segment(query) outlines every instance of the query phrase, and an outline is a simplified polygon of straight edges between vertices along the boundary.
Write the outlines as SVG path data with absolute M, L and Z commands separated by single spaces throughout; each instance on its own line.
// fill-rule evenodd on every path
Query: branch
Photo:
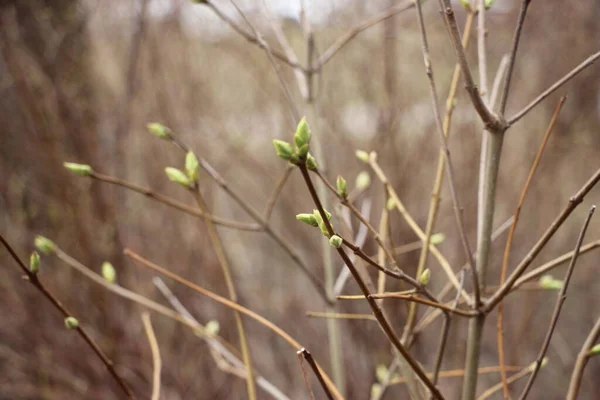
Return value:
M 566 399 L 569 400 L 575 400 L 577 399 L 585 367 L 590 357 L 589 352 L 600 336 L 600 318 L 599 318 L 586 339 L 578 355 L 574 368 L 569 386 L 569 388 Z
M 563 305 L 566 299 L 566 293 L 572 274 L 574 270 L 583 240 L 591 219 L 594 213 L 596 207 L 592 206 L 581 230 L 575 246 L 574 253 L 564 279 L 563 287 L 559 293 L 549 328 L 545 338 L 531 375 L 523 392 L 520 397 L 520 400 L 524 400 L 527 396 L 531 388 L 544 359 L 546 352 L 548 348 L 560 314 Z
M 543 100 L 586 68 L 594 63 L 600 56 L 600 51 L 589 57 L 559 80 L 542 93 L 520 111 L 508 119 L 507 123 L 510 126 L 517 122 Z
M 319 368 L 313 358 L 310 352 L 304 348 L 303 348 L 297 352 L 301 354 L 308 363 L 313 371 L 318 380 L 326 395 L 329 400 L 335 400 L 329 389 L 323 377 Z
M 32 273 L 1 234 L 0 235 L 0 240 L 15 261 L 19 265 L 26 276 L 28 281 L 50 301 L 62 314 L 65 318 L 74 316 L 41 282 L 36 274 Z M 80 323 L 76 330 L 82 338 L 100 359 L 118 384 L 125 393 L 128 398 L 135 399 L 135 395 L 127 384 L 119 375 L 116 371 L 113 363 L 100 348 L 83 327 Z
M 161 369 L 162 363 L 157 340 L 151 323 L 150 317 L 148 312 L 145 312 L 141 315 L 144 327 L 151 348 L 152 354 L 154 371 L 153 374 L 153 381 L 152 400 L 159 400 L 160 396 L 161 378 Z

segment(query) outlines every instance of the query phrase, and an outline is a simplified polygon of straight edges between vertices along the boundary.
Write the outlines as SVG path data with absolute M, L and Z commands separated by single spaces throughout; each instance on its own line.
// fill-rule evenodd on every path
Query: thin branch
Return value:
M 327 385 L 320 370 L 312 356 L 310 352 L 304 348 L 302 349 L 298 351 L 304 358 L 308 363 L 313 371 L 319 382 L 326 395 L 329 400 L 335 400 Z
M 155 264 L 146 259 L 129 249 L 125 249 L 124 254 L 142 265 L 160 273 L 188 287 L 196 292 L 201 294 L 225 306 L 235 310 L 249 317 L 275 333 L 297 350 L 304 347 L 284 331 L 272 322 L 252 311 L 230 300 L 205 289 Z M 335 393 L 337 400 L 342 398 L 333 384 L 323 371 L 323 375 L 333 393 Z
M 463 48 L 461 44 L 461 40 L 453 10 L 450 0 L 439 0 L 440 5 L 449 34 L 458 62 L 461 67 L 462 73 L 465 83 L 465 87 L 476 111 L 486 127 L 488 129 L 494 132 L 499 132 L 505 130 L 505 122 L 498 117 L 492 110 L 490 110 L 483 100 L 474 82 L 468 62 Z
M 337 249 L 338 253 L 352 274 L 359 287 L 367 299 L 367 301 L 385 334 L 394 347 L 401 355 L 414 372 L 431 392 L 436 399 L 443 399 L 442 395 L 437 388 L 426 375 L 419 364 L 406 349 L 402 344 L 391 326 L 385 317 L 381 309 L 373 298 L 369 298 L 371 293 L 354 265 L 342 247 Z M 317 208 L 330 235 L 334 235 L 335 233 L 331 225 L 315 189 L 306 166 L 302 164 L 298 166 L 301 172 L 311 196 Z
M 514 220 L 508 235 L 504 253 L 501 271 L 500 285 L 504 284 L 506 277 L 513 242 L 517 224 L 519 220 L 521 210 L 530 187 L 535 173 L 540 162 L 548 141 L 563 105 L 567 97 L 563 97 L 558 104 L 552 117 L 537 153 L 522 191 L 514 214 Z M 501 301 L 498 306 L 497 329 L 497 335 L 499 359 L 499 363 L 501 367 L 505 364 L 504 350 L 504 336 L 503 332 L 504 310 L 504 305 Z M 504 397 L 510 397 L 507 384 L 504 385 Z M 506 384 L 506 372 L 502 369 L 502 381 Z
M 508 67 L 500 99 L 499 111 L 501 115 L 504 115 L 508 98 L 511 83 L 516 59 L 516 56 L 527 11 L 531 0 L 522 0 L 521 7 L 519 14 L 518 20 L 513 37 Z
M 301 370 L 302 371 L 303 379 L 311 400 L 315 400 L 314 392 L 312 390 L 309 379 L 308 380 L 308 375 L 304 367 L 304 358 L 301 351 L 305 349 L 301 349 L 296 352 Z
M 394 293 L 382 293 L 380 294 L 374 294 L 370 295 L 371 298 L 376 299 L 400 299 L 421 304 L 440 309 L 440 310 L 449 312 L 460 316 L 469 318 L 474 317 L 478 315 L 478 311 L 468 310 L 464 310 L 451 307 L 444 304 L 435 302 L 412 295 L 402 295 Z
M 524 400 L 527 396 L 532 386 L 543 361 L 559 318 L 562 307 L 566 299 L 566 294 L 569 283 L 574 270 L 583 240 L 591 219 L 595 211 L 596 207 L 592 206 L 585 221 L 581 230 L 574 249 L 574 253 L 566 273 L 565 276 L 563 285 L 559 293 L 548 331 L 545 338 L 531 375 L 520 397 L 520 400 Z
M 485 304 L 485 311 L 488 313 L 508 294 L 516 281 L 523 273 L 556 232 L 574 210 L 583 200 L 585 196 L 596 184 L 600 179 L 600 168 L 583 186 L 574 196 L 570 198 L 566 206 L 563 210 L 546 231 L 508 278 L 506 282 L 498 290 Z
M 281 177 L 272 192 L 267 203 L 262 220 L 263 220 L 264 224 L 268 224 L 273 210 L 276 202 L 278 198 L 290 175 L 294 168 L 293 166 L 289 165 L 284 171 Z
M 576 67 L 552 85 L 521 110 L 507 120 L 508 125 L 511 126 L 524 116 L 543 100 L 586 68 L 594 63 L 600 56 L 600 51 L 589 57 Z
M 595 344 L 600 336 L 600 318 L 599 318 L 586 339 L 578 355 L 571 378 L 567 395 L 565 400 L 577 400 L 581 384 L 584 370 L 590 357 L 589 351 Z
M 319 58 L 315 66 L 315 70 L 319 70 L 336 54 L 357 35 L 363 31 L 402 12 L 407 10 L 414 6 L 414 2 L 412 0 L 408 0 L 401 3 L 361 23 L 337 39 Z
M 29 282 L 39 291 L 53 304 L 55 308 L 59 310 L 65 318 L 74 316 L 44 285 L 36 274 L 32 273 L 23 261 L 19 257 L 4 237 L 0 233 L 0 240 L 11 256 L 20 267 L 25 274 Z M 129 399 L 135 399 L 135 396 L 129 386 L 120 376 L 115 369 L 113 363 L 86 331 L 80 323 L 76 331 L 99 358 Z
M 341 313 L 317 312 L 306 311 L 305 314 L 307 317 L 322 318 L 333 319 L 356 320 L 368 320 L 377 321 L 375 317 L 371 314 L 363 314 Z M 361 298 L 364 299 L 364 296 Z
M 519 380 L 523 378 L 532 372 L 534 366 L 533 364 L 528 367 L 522 369 L 518 372 L 511 376 L 507 378 L 507 384 L 510 385 Z M 503 389 L 503 383 L 501 382 L 488 389 L 477 398 L 477 400 L 484 400 L 489 398 L 497 392 Z M 512 368 L 507 366 L 506 368 L 508 372 Z
M 116 185 L 144 195 L 156 201 L 194 216 L 211 220 L 213 223 L 227 227 L 247 231 L 261 231 L 265 229 L 261 225 L 244 223 L 224 219 L 210 215 L 194 207 L 192 207 L 155 192 L 151 190 L 117 178 L 101 174 L 96 172 L 92 172 L 90 177 L 99 181 Z
M 151 399 L 154 400 L 159 400 L 160 396 L 161 380 L 161 373 L 162 363 L 159 349 L 158 344 L 151 322 L 150 317 L 148 312 L 144 312 L 141 317 L 143 322 L 144 328 L 151 348 L 153 363 L 153 387 Z
M 423 59 L 424 57 L 425 70 L 428 80 L 433 110 L 438 132 L 441 142 L 442 151 L 444 152 L 446 164 L 446 171 L 454 208 L 455 217 L 461 243 L 470 267 L 474 293 L 474 305 L 476 309 L 480 304 L 480 294 L 478 277 L 475 268 L 475 263 L 465 230 L 463 211 L 456 188 L 456 180 L 447 138 L 444 131 L 435 82 L 429 53 L 429 49 L 426 31 L 422 11 L 422 7 L 420 1 L 416 1 L 416 7 L 421 36 Z M 461 43 L 460 48 L 463 49 Z
M 440 371 L 439 378 L 459 378 L 464 376 L 464 369 L 456 369 L 452 370 Z M 479 375 L 487 374 L 500 373 L 500 366 L 493 366 L 491 367 L 482 367 L 477 370 Z M 507 369 L 512 372 L 517 372 L 525 370 L 528 370 L 528 367 L 512 366 L 507 366 Z M 405 379 L 401 377 L 397 377 L 392 380 L 391 384 L 394 385 L 401 384 L 405 383 Z M 433 373 L 428 373 L 428 376 L 433 376 Z

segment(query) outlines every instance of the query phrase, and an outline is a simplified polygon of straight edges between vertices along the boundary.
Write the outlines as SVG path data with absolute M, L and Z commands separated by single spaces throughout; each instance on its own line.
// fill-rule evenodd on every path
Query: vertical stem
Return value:
M 237 302 L 237 295 L 231 274 L 228 260 L 224 248 L 223 244 L 213 221 L 203 217 L 208 233 L 210 239 L 222 269 L 228 290 L 229 296 L 232 301 Z M 235 317 L 243 360 L 247 370 L 247 378 L 246 378 L 248 398 L 252 400 L 257 400 L 254 376 L 254 372 L 243 321 L 239 311 L 235 311 Z M 195 199 L 202 212 L 207 213 L 208 209 L 205 201 L 198 187 L 194 189 Z
M 499 164 L 504 136 L 504 132 L 498 132 L 494 133 L 487 130 L 483 133 L 487 136 L 486 163 L 484 171 L 482 192 L 480 198 L 484 203 L 480 204 L 482 221 L 478 225 L 478 236 L 476 256 L 477 271 L 481 287 L 481 291 L 485 291 L 485 284 L 491 238 L 495 205 L 495 196 Z M 485 315 L 485 313 L 469 321 L 465 374 L 462 396 L 462 400 L 471 400 L 475 398 L 477 382 L 479 359 Z

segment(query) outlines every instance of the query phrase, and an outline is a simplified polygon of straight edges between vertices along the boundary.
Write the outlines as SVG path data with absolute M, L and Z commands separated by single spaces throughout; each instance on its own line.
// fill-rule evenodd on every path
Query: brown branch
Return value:
M 264 230 L 263 226 L 255 224 L 241 223 L 236 221 L 232 221 L 213 216 L 194 207 L 192 207 L 155 192 L 151 190 L 117 178 L 101 174 L 96 172 L 92 172 L 90 177 L 99 181 L 112 184 L 117 185 L 141 194 L 156 201 L 194 216 L 202 218 L 207 218 L 216 224 L 235 229 L 247 231 L 260 231 Z
M 565 276 L 563 286 L 560 291 L 557 300 L 549 328 L 529 379 L 520 397 L 520 400 L 524 400 L 527 396 L 532 386 L 543 361 L 559 318 L 562 307 L 566 299 L 566 294 L 569 283 L 574 270 L 583 240 L 591 219 L 594 213 L 596 207 L 592 206 L 585 221 L 581 230 L 574 249 L 574 253 L 566 273 Z
M 153 363 L 154 372 L 153 373 L 153 381 L 152 400 L 159 400 L 160 396 L 161 380 L 161 369 L 162 363 L 158 343 L 151 322 L 150 317 L 148 312 L 145 312 L 141 315 L 144 327 L 151 348 Z
M 516 281 L 523 273 L 564 222 L 574 210 L 583 200 L 585 196 L 596 184 L 600 179 L 600 168 L 568 202 L 567 205 L 542 236 L 509 277 L 505 283 L 498 290 L 486 303 L 484 309 L 487 314 L 508 294 Z
M 262 220 L 264 224 L 268 224 L 273 210 L 276 202 L 278 198 L 290 175 L 294 168 L 293 166 L 289 165 L 284 171 L 280 179 L 273 190 L 270 196 L 266 206 Z
M 37 289 L 62 313 L 65 318 L 74 316 L 42 283 L 37 275 L 31 272 L 24 262 L 22 261 L 4 237 L 0 233 L 0 240 L 15 261 L 26 275 L 29 282 Z M 128 385 L 119 375 L 116 371 L 113 363 L 90 336 L 80 323 L 76 330 L 82 338 L 95 353 L 105 366 L 129 399 L 135 399 L 135 396 Z
M 382 293 L 380 294 L 371 294 L 370 297 L 376 299 L 400 299 L 408 301 L 422 304 L 455 314 L 460 316 L 469 318 L 474 317 L 478 315 L 478 311 L 468 310 L 464 310 L 445 305 L 445 304 L 428 300 L 412 295 L 404 295 L 393 293 Z
M 385 334 L 394 347 L 402 356 L 415 373 L 428 388 L 436 399 L 443 399 L 443 396 L 437 388 L 426 375 L 419 363 L 411 355 L 403 345 L 384 315 L 374 298 L 370 298 L 371 294 L 367 286 L 354 265 L 342 247 L 337 249 L 338 253 L 352 274 L 360 289 L 367 299 L 367 301 Z M 331 225 L 315 189 L 305 164 L 298 165 L 311 196 L 317 208 L 330 235 L 335 235 L 332 225 Z
M 313 391 L 311 387 L 310 382 L 308 378 L 308 375 L 304 367 L 304 359 L 302 355 L 302 350 L 304 350 L 305 349 L 301 349 L 296 352 L 301 370 L 302 372 L 304 382 L 311 400 L 315 400 L 314 392 Z
M 313 371 L 318 380 L 326 395 L 329 400 L 335 400 L 327 385 L 322 375 L 320 370 L 312 356 L 310 352 L 304 348 L 298 351 L 304 358 L 308 363 Z
M 580 388 L 584 370 L 590 357 L 589 352 L 600 336 L 600 318 L 599 318 L 586 339 L 578 355 L 571 378 L 568 391 L 566 398 L 568 400 L 577 400 L 579 391 Z
M 521 110 L 507 120 L 508 125 L 511 126 L 524 116 L 543 100 L 586 68 L 594 63 L 600 56 L 600 51 L 594 54 L 593 54 L 559 80 L 552 85 Z
M 530 187 L 535 173 L 540 162 L 550 135 L 552 132 L 559 114 L 567 97 L 562 97 L 555 110 L 539 148 L 520 196 L 514 215 L 514 219 L 506 242 L 501 271 L 500 285 L 504 284 L 506 277 L 513 242 L 517 224 L 519 220 L 521 210 Z M 504 349 L 503 320 L 504 322 L 504 305 L 501 301 L 498 305 L 497 330 L 497 335 L 499 359 L 500 366 L 503 367 L 505 362 Z M 504 385 L 504 393 L 505 397 L 510 397 L 506 380 L 506 372 L 503 368 L 501 374 Z
M 307 311 L 305 314 L 307 317 L 320 318 L 334 319 L 355 320 L 368 320 L 377 321 L 373 315 L 369 314 L 340 313 L 316 312 Z M 361 298 L 364 299 L 364 297 Z

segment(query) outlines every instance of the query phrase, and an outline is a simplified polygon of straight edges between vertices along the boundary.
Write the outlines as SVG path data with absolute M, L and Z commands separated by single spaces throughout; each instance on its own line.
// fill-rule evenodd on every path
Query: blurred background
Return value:
M 234 191 L 261 213 L 286 166 L 273 152 L 272 138 L 291 140 L 294 124 L 286 97 L 265 51 L 241 37 L 210 8 L 183 0 L 2 0 L 0 4 L 0 231 L 24 259 L 28 258 L 36 234 L 44 235 L 97 273 L 103 261 L 113 262 L 121 285 L 168 305 L 151 280 L 155 273 L 131 262 L 121 251 L 126 247 L 206 288 L 226 297 L 226 285 L 202 221 L 132 192 L 68 173 L 62 166 L 64 160 L 89 164 L 97 171 L 147 187 L 194 206 L 191 196 L 164 176 L 164 166 L 183 167 L 183 154 L 175 147 L 146 133 L 147 122 L 163 122 L 220 173 Z M 314 77 L 312 103 L 304 100 L 293 69 L 277 60 L 277 66 L 301 115 L 306 115 L 321 149 L 319 160 L 330 180 L 342 173 L 351 186 L 361 171 L 369 173 L 373 182 L 357 201 L 359 208 L 370 204 L 369 220 L 377 227 L 385 200 L 383 188 L 369 168 L 354 157 L 355 149 L 376 150 L 382 167 L 412 216 L 425 228 L 439 150 L 421 51 L 415 10 L 410 8 L 365 30 L 348 43 Z M 506 137 L 499 180 L 496 227 L 511 216 L 553 110 L 561 95 L 569 95 L 525 203 L 514 243 L 511 267 L 519 262 L 571 197 L 596 170 L 600 156 L 600 68 L 594 64 L 542 103 L 510 129 Z M 65 330 L 61 316 L 22 276 L 4 248 L 0 252 L 0 399 L 113 399 L 123 395 L 101 363 L 77 335 Z M 220 227 L 239 294 L 239 302 L 278 324 L 308 348 L 330 373 L 326 320 L 305 317 L 305 311 L 326 311 L 326 305 L 305 275 L 268 235 Z M 508 106 L 510 116 L 599 48 L 600 3 L 595 0 L 532 3 L 525 25 Z M 52 257 L 43 257 L 41 279 L 90 331 L 140 398 L 151 396 L 152 358 L 140 318 L 142 308 L 103 289 Z M 391 0 L 367 2 L 348 0 L 239 0 L 237 4 L 273 49 L 283 51 L 276 33 L 284 34 L 304 66 L 307 58 L 306 21 L 314 34 L 315 52 L 320 54 L 350 29 L 398 4 Z M 152 318 L 163 360 L 163 399 L 245 399 L 245 380 L 217 369 L 207 344 L 186 327 L 157 315 Z M 580 257 L 549 352 L 550 364 L 541 371 L 530 399 L 564 399 L 576 355 L 600 311 L 597 253 L 593 251 Z M 527 366 L 534 360 L 545 335 L 557 293 L 535 290 L 513 294 L 506 303 L 506 356 L 508 365 Z M 347 398 L 368 399 L 378 365 L 392 362 L 389 344 L 374 321 L 340 321 Z M 475 245 L 477 176 L 482 127 L 460 84 L 450 143 L 471 245 Z M 292 245 L 313 273 L 323 280 L 323 236 L 295 220 L 295 215 L 314 208 L 298 172 L 294 171 L 276 203 L 271 226 Z M 260 325 L 248 319 L 246 324 L 255 365 L 259 372 L 291 399 L 308 398 L 294 349 Z M 435 1 L 423 3 L 440 102 L 447 97 L 455 57 Z M 509 46 L 519 5 L 517 0 L 498 0 L 488 15 L 490 81 Z M 172 291 L 200 322 L 219 320 L 221 337 L 238 344 L 233 312 L 165 278 Z M 594 189 L 546 247 L 532 268 L 571 250 L 589 206 L 600 200 L 600 188 Z M 447 235 L 440 247 L 456 271 L 465 261 L 456 230 L 449 190 L 445 183 L 436 231 Z M 246 222 L 255 222 L 204 172 L 199 183 L 214 215 Z M 455 318 L 442 370 L 461 369 L 464 364 L 466 320 Z M 427 370 L 432 370 L 441 320 L 436 320 L 411 349 Z M 486 326 L 480 366 L 498 366 L 494 313 Z M 592 359 L 587 368 L 580 398 L 597 399 L 600 393 L 600 360 Z M 397 212 L 389 218 L 393 242 L 398 246 L 418 239 Z M 506 234 L 494 243 L 488 284 L 497 285 Z M 246 32 L 251 32 L 230 1 L 214 0 L 215 7 Z M 404 303 L 385 303 L 399 333 L 407 316 Z M 439 385 L 449 400 L 460 396 L 461 378 L 443 378 Z M 419 250 L 400 255 L 397 261 L 406 272 L 415 273 Z M 447 281 L 437 262 L 430 258 L 433 290 L 438 291 Z M 365 302 L 343 302 L 336 305 L 339 312 L 369 313 Z M 501 381 L 499 373 L 480 376 L 479 392 Z M 385 398 L 407 398 L 404 384 L 391 385 Z M 585 242 L 600 238 L 600 221 L 593 219 Z M 477 79 L 477 53 L 474 44 L 467 53 Z M 458 22 L 463 26 L 466 12 L 456 3 Z M 353 281 L 345 286 L 345 294 L 359 293 Z M 370 254 L 376 250 L 372 238 L 364 245 Z M 402 285 L 389 281 L 389 290 L 400 290 Z M 334 256 L 335 276 L 343 267 Z M 552 273 L 562 280 L 564 266 Z M 523 380 L 514 386 L 513 394 L 523 388 Z M 270 398 L 260 388 L 258 398 Z M 303 3 L 306 17 L 300 18 Z

